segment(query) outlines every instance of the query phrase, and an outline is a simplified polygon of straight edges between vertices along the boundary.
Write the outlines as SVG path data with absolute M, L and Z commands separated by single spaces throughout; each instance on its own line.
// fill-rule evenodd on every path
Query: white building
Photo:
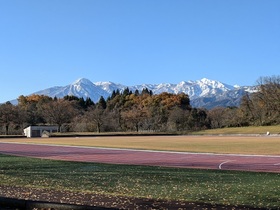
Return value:
M 24 129 L 24 135 L 28 137 L 42 137 L 42 134 L 45 132 L 51 133 L 58 132 L 58 126 L 30 126 Z

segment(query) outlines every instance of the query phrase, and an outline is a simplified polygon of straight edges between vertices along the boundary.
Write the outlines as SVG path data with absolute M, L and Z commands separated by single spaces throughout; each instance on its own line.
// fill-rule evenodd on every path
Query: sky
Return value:
M 274 0 L 145 0 L 0 0 L 0 103 L 25 95 L 54 86 L 65 86 L 80 78 L 87 78 L 93 82 L 106 81 L 128 85 L 169 83 L 176 84 L 182 81 L 195 80 L 206 78 L 219 81 L 231 85 L 254 85 L 260 77 L 267 76 L 280 75 L 280 0 Z

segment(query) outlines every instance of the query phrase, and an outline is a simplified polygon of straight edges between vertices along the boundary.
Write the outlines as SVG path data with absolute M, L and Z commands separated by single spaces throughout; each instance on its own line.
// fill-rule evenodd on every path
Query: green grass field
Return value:
M 102 164 L 90 163 L 84 163 L 57 161 L 0 155 L 0 175 L 1 185 L 7 185 L 45 189 L 68 190 L 76 192 L 97 193 L 113 196 L 126 196 L 142 198 L 154 198 L 192 202 L 201 202 L 215 204 L 247 205 L 257 207 L 265 207 L 274 208 L 280 206 L 280 174 L 272 173 L 258 173 L 227 171 L 203 170 L 182 169 L 158 167 L 136 166 Z

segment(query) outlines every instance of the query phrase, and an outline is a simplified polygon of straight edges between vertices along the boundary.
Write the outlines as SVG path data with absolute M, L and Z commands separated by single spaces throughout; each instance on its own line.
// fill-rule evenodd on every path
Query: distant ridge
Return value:
M 191 102 L 192 107 L 201 107 L 209 109 L 215 107 L 220 106 L 224 107 L 229 106 L 239 106 L 241 98 L 246 92 L 251 93 L 256 91 L 256 86 L 248 86 L 244 87 L 236 86 L 232 86 L 215 80 L 211 80 L 206 78 L 200 80 L 192 81 L 183 81 L 177 84 L 164 83 L 158 84 L 144 84 L 132 86 L 128 86 L 111 82 L 98 82 L 92 83 L 89 79 L 81 78 L 66 86 L 59 86 L 53 87 L 35 92 L 32 94 L 46 95 L 52 97 L 56 97 L 61 98 L 67 95 L 72 95 L 85 98 L 90 97 L 95 103 L 99 100 L 102 95 L 105 99 L 111 95 L 114 90 L 118 90 L 122 91 L 128 87 L 132 91 L 138 90 L 141 91 L 145 88 L 147 88 L 155 94 L 159 94 L 163 92 L 173 93 L 176 94 L 181 93 L 185 93 L 189 95 Z

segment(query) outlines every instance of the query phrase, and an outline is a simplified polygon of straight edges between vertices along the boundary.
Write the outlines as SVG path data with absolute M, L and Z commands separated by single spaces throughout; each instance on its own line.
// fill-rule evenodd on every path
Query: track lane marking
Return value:
M 0 145 L 1 143 L 8 144 L 12 144 L 31 145 L 37 145 L 42 146 L 59 147 L 80 148 L 91 149 L 110 150 L 128 151 L 139 152 L 162 153 L 173 154 L 177 154 L 204 155 L 220 156 L 237 157 L 257 157 L 276 158 L 280 158 L 280 155 L 264 155 L 244 154 L 237 154 L 221 153 L 201 152 L 188 152 L 180 151 L 160 150 L 156 150 L 142 149 L 122 148 L 113 147 L 115 148 L 106 147 L 88 146 L 71 145 L 53 144 L 47 144 L 33 143 L 13 142 L 1 142 L 0 140 Z
M 21 156 L 29 156 L 26 152 L 32 152 L 31 156 L 41 158 L 41 150 L 49 153 L 43 153 L 43 157 L 51 157 L 55 159 L 63 158 L 63 160 L 78 161 L 89 162 L 95 161 L 95 158 L 99 158 L 98 161 L 105 157 L 104 152 L 106 154 L 105 150 L 112 152 L 114 151 L 132 151 L 132 153 L 121 153 L 116 156 L 117 158 L 120 154 L 125 163 L 127 163 L 127 157 L 132 158 L 137 158 L 134 160 L 140 160 L 146 155 L 144 163 L 137 161 L 133 164 L 152 164 L 176 167 L 182 166 L 203 168 L 202 164 L 207 164 L 206 169 L 208 166 L 213 169 L 236 170 L 264 171 L 275 172 L 279 173 L 280 156 L 276 156 L 271 159 L 272 156 L 258 156 L 260 159 L 255 160 L 255 155 L 251 156 L 245 155 L 246 156 L 238 155 L 238 156 L 218 154 L 210 158 L 209 154 L 201 153 L 173 152 L 156 151 L 148 150 L 149 153 L 160 154 L 157 156 L 156 154 L 157 162 L 150 163 L 149 155 L 146 150 L 126 149 L 115 149 L 95 147 L 75 146 L 47 145 L 47 144 L 5 143 L 0 142 L 0 153 L 7 154 L 11 154 L 11 152 L 16 155 Z M 227 167 L 223 165 L 233 161 L 238 161 L 237 164 L 228 164 Z M 162 154 L 169 154 L 167 160 L 164 160 Z M 175 154 L 193 155 L 195 156 L 175 156 Z M 15 154 L 17 152 L 21 152 L 23 148 L 23 154 Z M 80 154 L 79 158 L 76 158 L 75 153 Z M 87 150 L 89 149 L 96 149 L 100 151 Z M 50 146 L 54 147 L 56 148 L 47 148 Z M 140 151 L 145 153 L 139 154 Z M 34 146 L 42 146 L 38 148 Z M 248 169 L 247 165 L 251 165 Z M 58 154 L 60 151 L 62 155 Z M 87 159 L 89 155 L 91 157 L 88 159 Z M 81 149 L 87 149 L 85 150 L 79 150 Z M 111 155 L 115 155 L 115 152 Z M 170 155 L 174 153 L 174 156 Z M 72 151 L 75 147 L 76 149 Z
M 222 165 L 223 165 L 229 162 L 233 162 L 235 160 L 227 160 L 219 164 L 218 168 L 221 170 L 222 169 Z

